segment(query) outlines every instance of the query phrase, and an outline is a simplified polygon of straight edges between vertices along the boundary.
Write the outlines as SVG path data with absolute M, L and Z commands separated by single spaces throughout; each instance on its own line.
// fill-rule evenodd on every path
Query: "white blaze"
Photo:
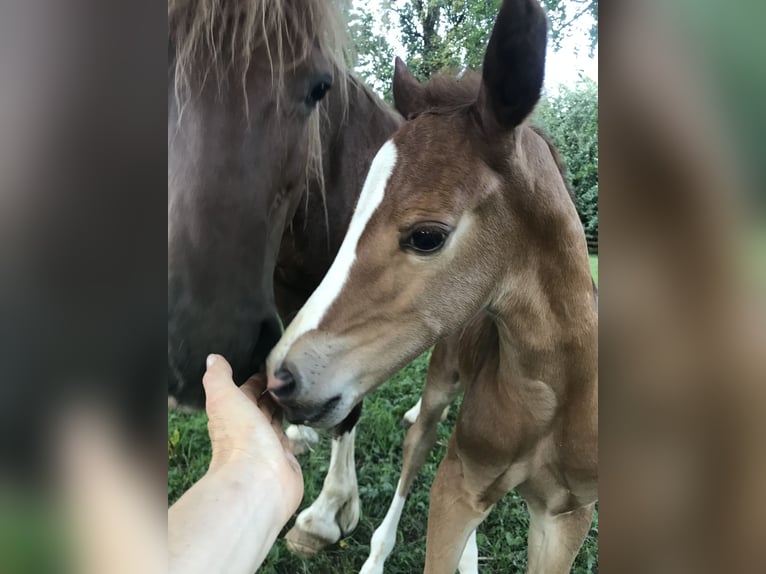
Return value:
M 303 334 L 317 327 L 327 311 L 340 293 L 347 280 L 351 268 L 356 258 L 357 245 L 369 221 L 382 201 L 387 184 L 395 166 L 397 158 L 397 149 L 392 141 L 387 141 L 380 149 L 373 160 L 344 240 L 334 261 L 321 283 L 291 323 L 270 355 L 268 361 L 269 372 L 282 362 L 293 343 Z

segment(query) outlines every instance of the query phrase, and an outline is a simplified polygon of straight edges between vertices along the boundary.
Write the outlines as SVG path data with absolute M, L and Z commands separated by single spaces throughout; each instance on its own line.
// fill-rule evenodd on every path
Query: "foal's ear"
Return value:
M 482 84 L 476 106 L 484 129 L 489 132 L 511 130 L 520 124 L 531 112 L 539 99 L 543 83 L 546 46 L 547 42 L 547 20 L 538 0 L 504 0 L 494 26 L 485 56 L 482 77 Z
M 419 82 L 401 59 L 396 56 L 395 63 L 395 68 L 393 80 L 393 88 L 394 106 L 399 113 L 406 118 L 413 114 L 421 113 L 426 107 L 425 87 Z

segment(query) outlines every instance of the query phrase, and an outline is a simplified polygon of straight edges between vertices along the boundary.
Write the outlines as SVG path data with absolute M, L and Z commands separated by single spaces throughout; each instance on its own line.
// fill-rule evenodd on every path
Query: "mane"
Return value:
M 179 121 L 186 103 L 196 92 L 200 92 L 212 76 L 220 93 L 225 89 L 242 89 L 245 101 L 245 113 L 249 114 L 245 81 L 255 50 L 263 48 L 267 54 L 271 75 L 272 88 L 278 108 L 285 95 L 285 72 L 308 58 L 317 47 L 333 67 L 345 115 L 348 99 L 348 73 L 346 65 L 347 36 L 335 3 L 330 0 L 168 0 L 168 23 L 169 63 L 174 79 L 174 91 L 179 110 Z M 321 123 L 328 120 L 325 106 L 321 105 L 309 120 L 309 147 L 306 171 L 306 189 L 308 193 L 310 179 L 316 180 L 326 208 L 321 135 Z M 240 86 L 230 86 L 231 78 L 239 80 Z
M 425 103 L 426 107 L 422 113 L 429 113 L 441 115 L 459 112 L 475 102 L 479 93 L 482 81 L 481 75 L 472 70 L 466 70 L 459 74 L 438 74 L 431 77 L 423 86 Z
M 529 128 L 544 140 L 548 147 L 563 180 L 567 191 L 574 204 L 576 199 L 575 194 L 568 177 L 567 167 L 558 149 L 552 139 L 542 127 L 530 124 Z
M 329 0 L 168 0 L 168 31 L 177 99 L 182 102 L 189 98 L 195 89 L 201 89 L 212 75 L 221 90 L 231 76 L 239 77 L 243 83 L 250 66 L 253 53 L 258 48 L 265 48 L 269 61 L 273 85 L 278 94 L 283 94 L 285 70 L 307 59 L 316 46 L 339 72 L 345 72 L 346 35 L 336 6 Z
M 482 82 L 481 75 L 471 70 L 467 70 L 460 75 L 434 75 L 424 86 L 425 101 L 427 108 L 421 113 L 429 113 L 441 115 L 457 113 L 472 105 L 476 101 Z M 536 125 L 528 124 L 529 129 L 542 138 L 548 147 L 571 199 L 575 202 L 575 195 L 569 180 L 566 166 L 554 142 L 544 129 Z

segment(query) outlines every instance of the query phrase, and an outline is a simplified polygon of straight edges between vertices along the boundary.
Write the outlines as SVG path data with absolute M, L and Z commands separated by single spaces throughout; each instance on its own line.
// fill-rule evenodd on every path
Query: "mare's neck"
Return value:
M 291 225 L 283 238 L 276 277 L 277 287 L 290 288 L 292 301 L 279 304 L 287 312 L 296 311 L 319 284 L 335 257 L 344 237 L 372 160 L 379 149 L 403 122 L 403 118 L 358 81 L 344 72 L 341 77 L 345 85 L 346 98 L 341 89 L 332 89 L 322 110 L 321 126 L 323 189 L 316 180 L 309 182 L 310 188 L 305 201 L 300 204 Z
M 321 125 L 321 134 L 323 153 L 323 179 L 329 229 L 323 220 L 323 229 L 314 229 L 315 233 L 323 230 L 325 236 L 330 233 L 329 245 L 333 259 L 341 244 L 374 156 L 380 148 L 405 121 L 394 109 L 379 98 L 359 80 L 346 73 L 342 76 L 345 89 L 331 90 Z M 319 235 L 313 235 L 314 239 L 320 239 Z
M 344 73 L 342 79 L 345 89 L 332 90 L 328 97 L 327 115 L 329 120 L 322 127 L 323 147 L 332 154 L 334 147 L 340 146 L 346 151 L 345 156 L 356 169 L 363 169 L 363 183 L 372 160 L 379 149 L 404 122 L 404 118 L 393 108 L 376 95 L 371 89 L 349 73 Z M 325 177 L 332 177 L 340 167 L 336 165 L 325 164 Z M 352 190 L 355 200 L 361 191 L 361 184 Z

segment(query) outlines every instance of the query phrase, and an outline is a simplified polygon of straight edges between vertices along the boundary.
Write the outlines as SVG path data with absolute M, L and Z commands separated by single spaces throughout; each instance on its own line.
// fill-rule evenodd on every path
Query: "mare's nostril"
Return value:
M 280 399 L 286 399 L 293 395 L 297 389 L 297 384 L 295 378 L 291 372 L 291 371 L 284 367 L 282 367 L 275 372 L 275 378 L 279 380 L 281 384 L 278 386 L 270 389 L 271 393 Z

